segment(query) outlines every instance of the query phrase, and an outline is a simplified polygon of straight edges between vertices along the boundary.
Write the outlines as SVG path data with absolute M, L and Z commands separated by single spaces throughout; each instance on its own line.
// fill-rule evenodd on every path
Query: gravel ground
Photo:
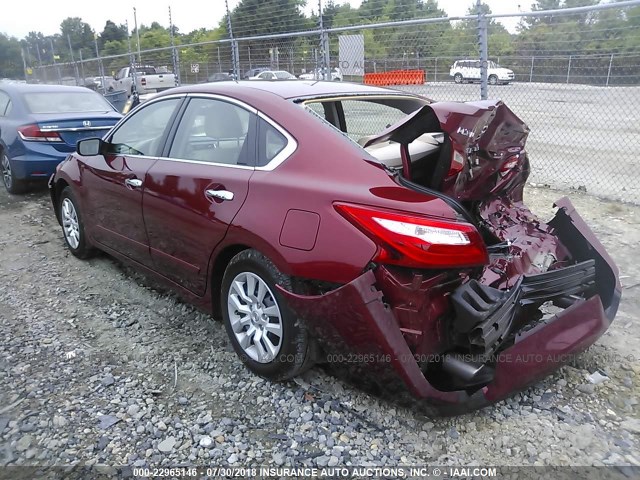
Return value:
M 0 465 L 111 465 L 160 466 L 180 463 L 249 466 L 492 465 L 611 465 L 640 466 L 640 360 L 638 356 L 640 271 L 636 256 L 640 239 L 640 208 L 577 194 L 572 199 L 620 265 L 624 294 L 616 322 L 598 343 L 554 375 L 510 399 L 480 411 L 453 418 L 427 418 L 418 405 L 410 409 L 370 395 L 315 368 L 296 381 L 274 385 L 251 374 L 236 360 L 222 325 L 105 255 L 83 263 L 66 251 L 45 190 L 14 198 L 0 192 L 0 324 Z M 544 218 L 550 217 L 552 202 L 562 194 L 545 189 L 528 188 L 528 203 Z M 607 378 L 596 386 L 585 377 L 598 370 Z

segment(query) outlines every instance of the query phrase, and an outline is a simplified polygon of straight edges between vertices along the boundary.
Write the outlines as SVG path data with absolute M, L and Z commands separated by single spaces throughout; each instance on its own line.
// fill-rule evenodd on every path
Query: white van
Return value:
M 451 66 L 450 75 L 454 80 L 457 83 L 480 81 L 480 60 L 458 60 Z M 514 72 L 509 69 L 501 67 L 493 61 L 488 61 L 488 83 L 492 85 L 501 84 L 507 84 L 515 79 Z

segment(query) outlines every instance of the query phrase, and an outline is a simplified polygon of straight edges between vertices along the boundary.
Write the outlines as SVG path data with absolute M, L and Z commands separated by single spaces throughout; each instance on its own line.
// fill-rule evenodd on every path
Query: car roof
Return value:
M 28 92 L 41 93 L 66 92 L 77 92 L 84 93 L 89 92 L 96 93 L 85 87 L 58 85 L 26 84 L 26 83 L 0 82 L 0 88 L 8 92 L 21 93 L 30 93 Z
M 407 96 L 416 96 L 409 92 L 400 92 L 395 90 L 347 82 L 320 81 L 292 79 L 275 82 L 235 81 L 224 81 L 213 84 L 201 84 L 175 88 L 167 91 L 162 94 L 189 93 L 215 93 L 233 95 L 237 97 L 242 96 L 243 92 L 248 94 L 260 90 L 274 94 L 284 99 L 289 99 L 349 95 L 386 95 L 401 94 Z

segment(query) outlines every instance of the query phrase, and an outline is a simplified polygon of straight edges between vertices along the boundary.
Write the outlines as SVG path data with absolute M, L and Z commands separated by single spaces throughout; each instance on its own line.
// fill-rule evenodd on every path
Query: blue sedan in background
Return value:
M 24 193 L 30 180 L 47 180 L 55 170 L 56 166 L 70 153 L 75 151 L 77 141 L 90 137 L 101 137 L 122 117 L 102 95 L 83 87 L 40 85 L 0 82 L 0 161 L 3 183 L 9 193 Z

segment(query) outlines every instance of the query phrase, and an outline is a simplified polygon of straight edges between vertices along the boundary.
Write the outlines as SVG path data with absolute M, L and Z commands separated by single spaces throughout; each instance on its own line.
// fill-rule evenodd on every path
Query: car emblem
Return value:
M 83 126 L 86 127 L 91 127 L 91 121 L 87 120 L 86 120 L 84 121 L 83 122 Z

